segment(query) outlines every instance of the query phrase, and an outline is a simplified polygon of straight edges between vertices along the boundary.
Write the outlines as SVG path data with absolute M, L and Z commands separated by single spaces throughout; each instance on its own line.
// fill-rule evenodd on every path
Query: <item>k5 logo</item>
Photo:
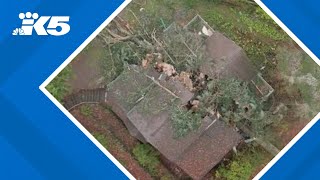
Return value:
M 38 35 L 46 35 L 61 36 L 66 34 L 70 31 L 70 27 L 68 23 L 70 17 L 68 16 L 40 16 L 36 13 L 32 13 L 29 12 L 25 13 L 20 13 L 18 17 L 22 20 L 22 24 L 21 28 L 18 28 L 14 29 L 12 35 L 32 35 L 33 31 L 34 29 L 36 33 Z M 49 22 L 46 28 L 44 27 L 47 22 Z

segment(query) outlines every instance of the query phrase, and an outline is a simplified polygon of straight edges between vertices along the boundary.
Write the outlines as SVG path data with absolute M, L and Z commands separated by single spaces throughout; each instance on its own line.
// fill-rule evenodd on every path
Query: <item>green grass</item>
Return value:
M 130 7 L 138 16 L 140 7 L 144 7 L 144 12 L 150 21 L 149 25 L 151 29 L 159 29 L 162 25 L 162 20 L 167 24 L 176 21 L 181 21 L 181 17 L 186 22 L 192 18 L 197 14 L 200 14 L 214 29 L 223 33 L 242 47 L 247 53 L 253 64 L 259 67 L 266 65 L 272 66 L 270 59 L 274 56 L 274 52 L 279 43 L 289 40 L 289 38 L 274 22 L 260 7 L 252 5 L 239 1 L 231 0 L 226 2 L 221 0 L 181 0 L 177 1 L 167 0 L 160 1 L 156 0 L 149 0 L 143 6 L 133 3 Z M 132 14 L 127 12 L 128 19 L 132 18 Z M 142 1 L 136 1 L 141 3 Z
M 160 162 L 158 152 L 155 150 L 154 150 L 152 146 L 148 144 L 138 144 L 133 150 L 133 154 L 136 160 L 137 159 L 139 163 L 139 164 L 145 168 L 152 176 L 157 176 L 158 174 L 158 166 Z
M 279 41 L 288 39 L 288 36 L 284 33 L 275 28 L 273 24 L 267 23 L 262 21 L 257 18 L 256 19 L 252 18 L 251 19 L 251 15 L 241 12 L 238 13 L 241 23 L 245 26 L 247 27 L 250 32 L 254 32 L 266 37 L 274 40 L 276 41 L 280 40 Z
M 199 0 L 185 0 L 185 2 L 184 2 L 186 7 L 189 9 L 194 8 L 198 1 Z
M 301 67 L 300 71 L 302 75 L 303 73 L 304 75 L 310 73 L 317 79 L 320 79 L 320 68 L 310 57 L 306 56 L 306 58 L 305 56 L 301 62 Z
M 216 171 L 214 175 L 214 177 L 219 178 L 217 179 L 236 180 L 246 180 L 252 178 L 252 177 L 256 171 L 256 169 L 262 165 L 267 161 L 269 160 L 270 156 L 260 149 L 256 147 L 252 147 L 250 148 L 246 147 L 246 148 L 238 153 L 229 164 L 221 164 Z
M 311 87 L 307 84 L 303 83 L 299 84 L 298 83 L 298 88 L 300 91 L 305 102 L 309 103 L 307 104 L 312 104 L 313 100 L 314 100 L 313 96 L 313 92 Z
M 107 149 L 108 147 L 109 141 L 108 143 L 107 137 L 103 134 L 97 133 L 95 134 L 94 135 L 94 136 L 97 140 L 102 145 Z
M 91 117 L 93 113 L 92 109 L 90 105 L 82 105 L 80 108 L 80 110 L 81 114 L 87 117 Z
M 289 62 L 290 64 L 289 59 L 291 58 L 290 55 L 287 55 L 286 52 L 282 51 L 278 53 L 277 56 L 278 62 L 277 66 L 279 71 L 284 74 L 288 75 L 292 74 L 291 73 L 289 69 Z
M 311 59 L 304 59 L 306 60 L 302 60 L 301 63 L 301 73 L 303 74 L 312 73 L 312 74 L 317 70 L 315 69 L 320 69 L 316 66 L 315 65 Z
M 72 70 L 70 66 L 68 66 L 60 72 L 46 87 L 47 91 L 48 90 L 61 104 L 63 99 L 69 92 L 70 94 L 71 89 L 70 85 L 66 82 L 71 78 L 72 72 Z
M 143 7 L 145 16 L 147 16 L 150 21 L 149 26 L 149 30 L 154 28 L 160 30 L 162 25 L 162 20 L 167 24 L 176 21 L 180 22 L 182 18 L 185 23 L 193 18 L 196 14 L 200 14 L 214 29 L 223 33 L 228 37 L 233 40 L 246 51 L 253 64 L 260 68 L 260 67 L 265 66 L 272 67 L 272 63 L 271 59 L 274 58 L 274 51 L 279 44 L 290 39 L 260 7 L 252 5 L 239 1 L 235 1 L 231 0 L 226 2 L 221 0 L 182 0 L 178 1 L 166 0 L 161 1 L 151 0 L 145 4 L 139 1 L 143 6 L 133 3 L 130 7 L 138 16 L 140 14 L 139 9 Z M 127 12 L 128 19 L 132 18 L 132 14 Z
M 217 1 L 218 2 L 206 1 L 201 1 L 194 6 L 194 7 L 199 14 L 215 29 L 223 33 L 228 37 L 234 41 L 240 46 L 244 49 L 254 65 L 261 67 L 267 64 L 271 66 L 271 59 L 278 44 L 289 39 L 287 35 L 264 13 L 262 13 L 260 9 L 254 6 L 250 6 L 244 5 L 240 2 L 237 2 L 237 6 L 231 6 L 225 3 Z

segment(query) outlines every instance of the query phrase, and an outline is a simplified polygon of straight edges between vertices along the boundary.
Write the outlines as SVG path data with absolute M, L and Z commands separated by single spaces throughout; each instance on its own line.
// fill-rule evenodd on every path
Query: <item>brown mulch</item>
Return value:
M 282 143 L 284 146 L 288 144 L 302 129 L 306 126 L 309 121 L 305 120 L 297 120 L 293 121 L 290 121 L 290 122 L 287 128 L 284 129 L 286 130 L 278 129 L 279 134 L 281 138 Z
M 89 117 L 82 114 L 79 107 L 71 111 L 74 116 L 87 130 L 93 134 L 103 134 L 107 139 L 107 150 L 127 169 L 132 175 L 138 179 L 149 180 L 153 179 L 139 164 L 132 156 L 130 152 L 128 151 L 126 147 L 133 146 L 133 144 L 137 143 L 136 140 L 132 139 L 127 135 L 122 136 L 120 141 L 117 136 L 121 135 L 123 132 L 120 127 L 115 129 L 115 131 L 110 131 L 112 126 L 116 127 L 116 123 L 107 123 L 110 122 L 116 122 L 118 121 L 117 117 L 100 106 L 96 106 L 92 105 L 91 107 L 93 112 L 91 116 Z M 113 133 L 119 130 L 119 133 L 115 134 Z
M 94 123 L 100 127 L 109 128 L 107 129 L 111 130 L 114 136 L 121 141 L 122 144 L 130 151 L 134 150 L 133 149 L 139 142 L 137 139 L 131 136 L 125 126 L 119 118 L 113 113 L 107 109 L 107 107 L 98 106 L 94 106 L 93 109 L 93 113 L 94 119 L 97 121 Z

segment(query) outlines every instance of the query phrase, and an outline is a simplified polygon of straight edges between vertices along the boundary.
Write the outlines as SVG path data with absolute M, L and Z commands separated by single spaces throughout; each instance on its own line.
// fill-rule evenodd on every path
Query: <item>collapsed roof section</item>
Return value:
M 218 164 L 229 151 L 241 141 L 241 136 L 235 131 L 220 120 L 207 117 L 203 119 L 201 125 L 196 131 L 192 132 L 181 138 L 176 138 L 174 134 L 174 130 L 172 126 L 170 115 L 173 106 L 180 106 L 184 105 L 193 97 L 193 93 L 187 90 L 180 81 L 172 79 L 164 80 L 163 76 L 152 70 L 145 70 L 137 66 L 131 65 L 113 82 L 108 85 L 107 92 L 107 101 L 113 110 L 122 120 L 132 135 L 144 142 L 148 142 L 169 160 L 179 166 L 182 170 L 195 179 L 201 178 L 217 164 Z M 190 159 L 198 163 L 198 167 L 194 169 L 190 166 Z M 202 158 L 203 152 L 207 158 Z M 199 157 L 194 155 L 199 153 Z
M 133 113 L 136 108 L 146 116 L 151 115 L 163 108 L 167 108 L 170 104 L 177 100 L 179 100 L 181 104 L 185 104 L 193 97 L 193 93 L 190 92 L 184 88 L 183 84 L 176 80 L 172 80 L 166 81 L 161 77 L 166 77 L 161 75 L 153 69 L 146 70 L 137 66 L 133 65 L 129 65 L 122 73 L 120 76 L 111 83 L 107 85 L 107 96 L 106 100 L 109 105 L 112 106 L 112 110 L 122 119 L 124 123 L 127 127 L 131 135 L 137 137 L 141 142 L 146 142 L 145 137 L 141 135 L 141 131 L 138 131 L 137 127 L 133 125 L 133 121 L 128 120 L 128 116 L 129 112 Z
M 152 145 L 169 160 L 178 166 L 186 173 L 194 179 L 200 179 L 222 160 L 229 151 L 240 143 L 242 138 L 236 131 L 217 118 L 205 117 L 202 121 L 201 125 L 196 131 L 192 132 L 181 138 L 175 138 L 170 115 L 172 107 L 185 105 L 194 96 L 180 81 L 170 78 L 167 80 L 153 69 L 146 70 L 130 64 L 118 78 L 107 86 L 107 101 L 115 113 L 121 118 L 131 134 L 143 142 L 147 142 Z M 273 91 L 272 87 L 256 72 L 250 63 L 248 58 L 241 48 L 222 34 L 213 30 L 200 16 L 196 16 L 191 22 L 181 29 L 174 23 L 165 30 L 163 43 L 155 39 L 164 50 L 165 54 L 175 67 L 181 66 L 190 61 L 199 61 L 199 70 L 210 78 L 221 77 L 228 77 L 237 78 L 252 83 L 257 90 L 264 97 L 269 96 Z M 167 48 L 179 46 L 179 50 Z M 187 33 L 180 34 L 182 31 Z
M 191 62 L 199 66 L 199 70 L 210 78 L 224 78 L 228 77 L 235 78 L 248 82 L 254 89 L 255 93 L 260 97 L 262 101 L 267 100 L 270 95 L 275 91 L 254 68 L 243 49 L 234 42 L 226 37 L 221 33 L 213 30 L 206 21 L 201 18 L 201 16 L 197 15 L 184 27 L 179 27 L 176 23 L 172 23 L 169 27 L 164 30 L 164 50 L 169 60 L 174 63 L 177 67 L 187 64 Z

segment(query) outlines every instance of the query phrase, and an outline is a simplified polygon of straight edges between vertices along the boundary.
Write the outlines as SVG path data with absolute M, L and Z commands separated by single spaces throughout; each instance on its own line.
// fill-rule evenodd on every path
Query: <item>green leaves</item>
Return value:
M 232 161 L 229 166 L 220 166 L 220 167 L 216 173 L 216 177 L 219 178 L 223 178 L 229 180 L 245 180 L 250 179 L 250 178 L 253 168 L 249 161 L 242 162 L 236 161 Z
M 174 106 L 171 113 L 171 119 L 173 128 L 175 135 L 176 138 L 184 137 L 185 136 L 189 133 L 196 130 L 200 127 L 202 119 L 201 115 L 198 113 L 196 113 L 192 112 L 192 111 L 180 106 Z
M 80 108 L 80 113 L 85 116 L 87 117 L 91 117 L 93 115 L 93 111 L 91 106 L 89 105 L 82 105 Z
M 246 148 L 242 150 L 233 158 L 231 162 L 227 164 L 224 162 L 220 165 L 214 175 L 217 179 L 236 180 L 244 180 L 251 179 L 253 174 L 257 171 L 257 167 L 261 166 L 261 164 L 268 162 L 270 154 L 268 154 L 260 148 L 256 148 L 252 147 L 253 148 Z
M 242 120 L 248 122 L 253 130 L 257 133 L 261 131 L 265 126 L 269 124 L 268 119 L 265 114 L 270 115 L 262 110 L 262 104 L 257 100 L 255 96 L 250 90 L 247 83 L 240 81 L 236 79 L 228 78 L 223 79 L 214 79 L 208 82 L 207 87 L 197 98 L 199 99 L 200 103 L 200 109 L 199 111 L 202 116 L 211 111 L 219 111 L 225 121 L 229 123 L 236 123 L 242 121 Z
M 70 92 L 71 87 L 66 82 L 68 81 L 71 76 L 72 72 L 72 70 L 70 66 L 68 66 L 60 72 L 57 77 L 56 77 L 50 82 L 46 88 L 59 102 L 62 102 L 63 98 Z
M 158 156 L 159 156 L 158 152 L 153 149 L 150 145 L 146 144 L 138 144 L 133 150 L 133 154 L 134 156 L 138 161 L 140 165 L 147 169 L 149 173 L 153 176 L 156 176 L 157 174 L 157 168 L 160 162 Z

